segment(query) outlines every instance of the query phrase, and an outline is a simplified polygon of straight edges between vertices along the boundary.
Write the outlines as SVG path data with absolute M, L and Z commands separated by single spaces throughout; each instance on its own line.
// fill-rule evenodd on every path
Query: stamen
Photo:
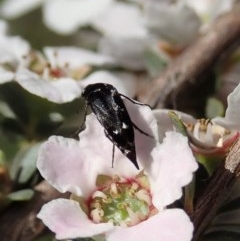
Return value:
M 141 220 L 140 221 L 139 216 L 137 212 L 133 212 L 133 210 L 131 208 L 127 207 L 126 207 L 127 213 L 128 211 L 129 218 L 131 221 L 132 222 L 128 224 L 130 225 L 134 225 L 140 222 Z
M 110 190 L 110 194 L 113 198 L 117 196 L 118 195 L 118 191 L 117 184 L 115 183 L 111 183 Z
M 94 209 L 91 211 L 91 216 L 92 220 L 96 223 L 100 223 L 102 220 L 103 215 L 104 217 L 104 211 L 101 209 L 96 209 L 98 208 Z
M 50 74 L 50 70 L 49 66 L 48 66 L 44 68 L 42 74 L 43 79 L 49 79 Z
M 200 122 L 197 122 L 194 126 L 193 132 L 193 136 L 198 140 L 199 140 L 199 134 L 200 130 L 199 132 L 200 126 Z
M 107 196 L 101 191 L 97 191 L 93 193 L 95 194 L 92 195 L 92 198 L 101 197 L 99 198 L 107 199 Z
M 151 203 L 151 197 L 150 197 L 148 192 L 147 191 L 142 189 L 143 190 L 139 190 L 139 191 L 135 193 L 135 196 L 139 199 L 146 202 L 150 207 Z
M 212 123 L 208 123 L 207 125 L 206 132 L 204 140 L 206 144 L 213 145 L 214 145 L 213 135 L 212 130 Z

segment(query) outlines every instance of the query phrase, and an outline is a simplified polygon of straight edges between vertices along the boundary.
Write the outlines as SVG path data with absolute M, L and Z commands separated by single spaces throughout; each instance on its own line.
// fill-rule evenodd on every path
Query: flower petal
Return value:
M 148 173 L 150 178 L 153 201 L 154 206 L 160 210 L 165 206 L 170 204 L 181 197 L 182 193 L 182 187 L 188 184 L 192 179 L 193 173 L 198 167 L 197 163 L 193 155 L 188 143 L 188 139 L 182 135 L 176 132 L 167 132 L 162 144 L 158 146 L 154 149 L 152 154 L 154 162 L 152 164 L 151 168 Z
M 139 163 L 142 168 L 148 168 L 151 163 L 150 156 L 151 158 L 151 153 L 153 149 L 158 141 L 158 137 L 157 133 L 158 131 L 158 127 L 156 119 L 150 107 L 146 105 L 141 105 L 135 104 L 126 99 L 125 98 L 124 103 L 130 116 L 132 123 L 136 126 L 142 131 L 146 133 L 146 134 L 142 133 L 134 127 L 135 138 L 135 142 L 137 157 Z
M 16 81 L 25 89 L 31 93 L 43 98 L 45 98 L 55 103 L 63 103 L 70 102 L 81 95 L 82 90 L 81 89 L 77 82 L 69 78 L 62 78 L 55 81 L 50 81 L 43 79 L 38 75 L 26 69 L 21 68 L 17 71 L 16 76 Z
M 137 225 L 131 227 L 125 228 L 115 228 L 113 231 L 107 232 L 106 237 L 107 235 L 106 241 L 114 241 L 125 240 L 127 236 L 127 241 L 147 241 L 145 240 L 158 241 L 160 240 L 165 241 L 180 241 L 178 240 L 190 241 L 192 237 L 193 227 L 192 223 L 190 221 L 189 217 L 185 214 L 183 210 L 179 209 L 168 209 L 161 212 L 145 221 L 142 222 Z
M 88 195 L 92 191 L 95 186 L 96 174 L 91 171 L 92 163 L 88 157 L 92 153 L 87 153 L 79 147 L 79 142 L 73 139 L 56 136 L 51 136 L 41 147 L 39 151 L 37 162 L 37 167 L 44 178 L 54 187 L 60 192 L 64 192 L 69 191 L 79 196 L 84 195 Z
M 62 199 L 56 199 L 44 205 L 38 214 L 37 217 L 41 219 L 47 227 L 48 226 L 56 235 L 56 239 L 63 239 L 83 237 L 89 237 L 100 234 L 112 229 L 112 224 L 108 223 L 96 224 L 92 222 L 82 210 L 77 202 L 72 200 Z
M 54 31 L 60 34 L 70 34 L 77 30 L 78 27 L 89 24 L 93 19 L 106 10 L 112 1 L 113 0 L 97 0 L 99 1 L 91 0 L 77 0 L 79 1 L 73 0 L 53 0 L 49 1 L 45 1 L 44 8 L 43 6 L 44 21 L 47 26 Z
M 227 128 L 237 130 L 239 131 L 240 129 L 240 121 L 239 123 L 240 115 L 239 109 L 240 101 L 240 84 L 238 84 L 238 86 L 234 89 L 232 93 L 230 93 L 227 99 L 228 105 L 227 109 L 226 110 L 225 116 L 224 118 L 220 117 L 217 117 L 212 120 L 215 123 L 223 126 Z

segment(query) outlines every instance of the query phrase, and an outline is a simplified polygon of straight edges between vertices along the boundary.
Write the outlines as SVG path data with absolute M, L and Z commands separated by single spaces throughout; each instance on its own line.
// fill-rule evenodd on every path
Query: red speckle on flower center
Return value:
M 50 69 L 50 75 L 55 78 L 59 78 L 64 76 L 64 71 L 63 71 L 59 68 L 55 68 L 57 69 Z

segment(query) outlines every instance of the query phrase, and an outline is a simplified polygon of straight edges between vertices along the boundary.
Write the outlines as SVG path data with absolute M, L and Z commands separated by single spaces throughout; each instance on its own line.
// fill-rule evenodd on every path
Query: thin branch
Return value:
M 194 241 L 198 240 L 199 237 L 204 230 L 215 215 L 223 201 L 229 193 L 235 182 L 237 177 L 239 176 L 240 170 L 240 139 L 238 139 L 232 147 L 225 161 L 217 170 L 212 176 L 208 184 L 203 193 L 200 197 L 196 204 L 194 214 L 192 218 L 195 228 Z
M 170 64 L 160 75 L 157 79 L 153 80 L 145 90 L 141 93 L 139 97 L 142 102 L 150 104 L 153 107 L 169 107 L 167 102 L 171 102 L 171 96 L 177 95 L 178 91 L 186 88 L 186 83 L 188 90 L 186 91 L 191 91 L 192 86 L 202 81 L 204 76 L 219 60 L 221 56 L 233 50 L 239 42 L 240 30 L 240 4 L 236 4 L 236 6 L 228 13 L 215 21 L 204 36 L 202 36 L 189 47 Z

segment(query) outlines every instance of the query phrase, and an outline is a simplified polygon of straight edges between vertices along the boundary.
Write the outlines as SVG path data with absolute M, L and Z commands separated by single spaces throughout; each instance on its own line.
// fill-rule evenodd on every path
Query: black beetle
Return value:
M 114 154 L 115 146 L 117 146 L 122 153 L 134 164 L 137 169 L 140 169 L 136 159 L 136 154 L 134 132 L 134 128 L 135 128 L 142 133 L 148 136 L 151 136 L 144 132 L 135 125 L 131 120 L 122 98 L 123 97 L 127 99 L 135 104 L 141 105 L 145 105 L 136 102 L 124 95 L 119 93 L 115 87 L 109 84 L 101 83 L 87 85 L 82 94 L 86 101 L 84 121 L 83 124 L 85 123 L 87 108 L 89 105 L 96 116 L 101 125 L 103 126 L 106 137 L 110 139 L 113 144 L 112 165 L 114 160 Z

